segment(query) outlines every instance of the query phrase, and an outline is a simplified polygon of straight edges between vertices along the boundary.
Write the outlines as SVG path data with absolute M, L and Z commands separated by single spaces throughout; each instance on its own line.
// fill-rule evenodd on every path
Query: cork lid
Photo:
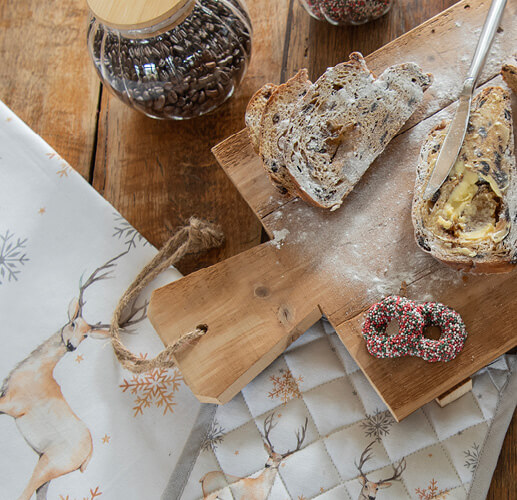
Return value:
M 88 6 L 97 19 L 106 24 L 112 27 L 122 29 L 130 29 L 147 28 L 155 25 L 166 19 L 177 15 L 183 17 L 189 13 L 194 8 L 195 0 L 134 0 L 130 1 L 124 0 L 87 0 Z

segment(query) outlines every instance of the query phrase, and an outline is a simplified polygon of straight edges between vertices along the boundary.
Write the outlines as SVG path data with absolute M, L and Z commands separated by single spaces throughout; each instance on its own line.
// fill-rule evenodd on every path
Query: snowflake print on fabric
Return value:
M 134 416 L 143 415 L 144 409 L 149 408 L 153 405 L 158 408 L 163 408 L 163 415 L 167 414 L 167 412 L 174 413 L 173 407 L 177 404 L 173 401 L 175 394 L 179 388 L 183 379 L 180 373 L 177 369 L 159 369 L 157 368 L 142 374 L 133 376 L 130 380 L 124 379 L 123 383 L 118 387 L 122 388 L 122 392 L 129 392 L 135 396 Z
M 201 448 L 206 451 L 210 450 L 216 450 L 218 445 L 222 442 L 224 435 L 225 429 L 214 419 L 212 422 L 202 443 Z
M 102 494 L 98 485 L 95 489 L 90 489 L 89 492 L 88 496 L 83 496 L 81 500 L 93 500 L 96 498 L 100 497 Z M 75 497 L 72 498 L 70 495 L 64 495 L 60 494 L 59 496 L 59 500 L 80 500 Z
M 448 490 L 439 490 L 437 485 L 437 481 L 433 478 L 430 482 L 427 488 L 423 489 L 417 488 L 414 490 L 418 497 L 418 500 L 443 500 L 448 498 Z
M 54 160 L 58 162 L 59 167 L 56 173 L 60 178 L 67 177 L 68 177 L 68 175 L 72 170 L 72 169 L 68 163 L 60 157 L 57 153 L 53 152 L 46 153 L 46 155 L 50 160 Z
M 64 177 L 68 177 L 69 172 L 71 171 L 71 167 L 65 164 L 63 164 L 61 168 L 56 172 L 57 175 L 62 178 Z
M 128 251 L 135 247 L 137 243 L 143 242 L 143 246 L 146 246 L 148 243 L 143 236 L 139 234 L 137 230 L 130 225 L 120 214 L 114 212 L 113 214 L 115 223 L 113 236 L 119 239 L 123 239 Z
M 20 271 L 19 267 L 24 265 L 29 260 L 26 254 L 23 250 L 26 248 L 27 238 L 25 239 L 18 238 L 14 241 L 14 233 L 10 233 L 8 229 L 3 236 L 0 233 L 0 285 L 8 281 L 17 281 Z
M 472 472 L 474 472 L 479 462 L 480 446 L 474 442 L 472 447 L 464 452 L 465 457 L 465 461 L 464 466 Z
M 373 437 L 377 442 L 381 442 L 381 437 L 389 434 L 390 428 L 394 424 L 394 419 L 388 410 L 382 411 L 377 410 L 377 412 L 371 415 L 366 414 L 366 419 L 361 422 L 361 426 L 364 429 L 366 437 Z
M 281 399 L 284 405 L 291 399 L 301 398 L 301 393 L 299 387 L 299 383 L 303 382 L 303 377 L 301 376 L 295 378 L 289 369 L 285 370 L 281 369 L 281 376 L 270 376 L 270 379 L 273 383 L 273 390 L 268 393 L 268 397 L 272 399 L 276 398 Z

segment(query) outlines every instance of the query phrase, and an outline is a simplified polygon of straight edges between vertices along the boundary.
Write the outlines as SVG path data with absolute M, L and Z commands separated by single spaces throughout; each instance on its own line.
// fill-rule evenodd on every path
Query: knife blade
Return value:
M 457 110 L 451 123 L 445 139 L 439 153 L 438 157 L 424 193 L 424 199 L 431 199 L 440 188 L 449 175 L 455 163 L 464 141 L 468 125 L 472 96 L 472 94 L 466 93 L 460 96 Z
M 464 141 L 469 121 L 472 97 L 480 74 L 483 67 L 504 10 L 507 0 L 493 0 L 488 13 L 473 57 L 469 71 L 463 85 L 460 95 L 457 109 L 453 118 L 424 192 L 424 200 L 433 198 L 449 175 L 455 163 Z

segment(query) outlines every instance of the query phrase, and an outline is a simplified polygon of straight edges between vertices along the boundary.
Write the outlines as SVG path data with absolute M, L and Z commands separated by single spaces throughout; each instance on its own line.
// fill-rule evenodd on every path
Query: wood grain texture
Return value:
M 86 24 L 87 8 L 82 2 L 65 1 L 58 8 L 49 2 L 4 0 L 0 5 L 0 99 L 57 151 L 86 178 L 90 178 L 96 126 L 100 84 L 86 50 Z
M 246 78 L 232 99 L 211 115 L 184 122 L 166 122 L 153 120 L 125 106 L 111 95 L 104 93 L 101 106 L 96 166 L 93 185 L 154 245 L 159 246 L 167 239 L 172 229 L 183 224 L 192 214 L 220 223 L 226 235 L 226 244 L 224 248 L 212 251 L 205 255 L 188 259 L 179 266 L 183 272 L 189 272 L 195 267 L 202 267 L 260 243 L 262 231 L 260 225 L 210 153 L 210 148 L 227 136 L 241 129 L 244 123 L 244 110 L 247 102 L 256 89 L 267 81 L 279 82 L 288 10 L 285 2 L 270 1 L 266 2 L 251 2 L 249 6 L 254 28 L 253 54 Z
M 253 153 L 245 133 L 240 133 L 213 149 L 217 159 L 257 215 L 270 235 L 285 234 L 285 244 L 265 244 L 154 292 L 148 316 L 163 340 L 169 344 L 199 323 L 208 324 L 209 332 L 193 348 L 175 357 L 194 394 L 206 401 L 226 402 L 254 372 L 269 365 L 280 342 L 287 345 L 309 318 L 318 319 L 318 309 L 325 313 L 347 348 L 397 420 L 404 418 L 517 344 L 513 323 L 517 305 L 513 300 L 514 274 L 486 277 L 461 277 L 422 252 L 415 244 L 410 215 L 414 173 L 423 139 L 435 125 L 452 116 L 454 105 L 443 108 L 457 96 L 464 61 L 460 58 L 477 42 L 476 28 L 482 26 L 488 5 L 485 1 L 471 1 L 472 8 L 465 9 L 466 2 L 461 3 L 384 47 L 366 59 L 378 73 L 394 62 L 416 61 L 435 76 L 435 91 L 422 105 L 416 119 L 419 123 L 393 140 L 336 212 L 315 209 L 297 199 L 276 203 L 269 188 L 259 191 L 268 182 L 258 156 Z M 360 331 L 364 310 L 384 295 L 398 292 L 402 282 L 406 282 L 410 299 L 442 301 L 460 312 L 469 328 L 469 339 L 461 355 L 452 362 L 430 364 L 418 359 L 377 360 L 367 353 Z M 513 4 L 499 34 L 485 76 L 496 84 L 502 83 L 498 74 L 505 54 L 512 52 L 517 41 L 517 31 L 512 21 L 517 12 L 517 5 Z M 460 51 L 440 50 L 433 41 L 436 37 L 444 47 L 461 47 Z M 501 317 L 497 311 L 501 302 L 509 314 Z M 487 304 L 483 315 L 479 315 L 479 304 Z M 267 296 L 257 296 L 257 289 L 267 290 Z M 448 73 L 451 66 L 459 71 L 454 77 Z M 448 92 L 442 94 L 445 83 Z
M 203 198 L 201 205 L 210 218 L 221 220 L 227 216 L 229 200 L 237 200 L 233 210 L 254 228 L 252 235 L 239 224 L 225 223 L 226 234 L 234 253 L 250 248 L 257 241 L 260 225 L 249 213 L 230 183 L 220 179 L 205 139 L 201 134 L 184 134 L 181 130 L 173 136 L 174 127 L 161 135 L 159 143 L 164 145 L 163 155 L 169 158 L 168 168 L 176 167 L 181 173 L 177 176 L 170 172 L 166 183 L 146 141 L 136 144 L 131 157 L 137 157 L 138 147 L 145 151 L 137 164 L 129 167 L 125 149 L 130 140 L 112 135 L 109 149 L 106 139 L 107 128 L 117 129 L 119 120 L 139 122 L 139 115 L 128 110 L 109 114 L 105 91 L 100 124 L 105 130 L 99 134 L 99 149 L 93 150 L 99 86 L 84 47 L 86 6 L 80 3 L 64 0 L 57 10 L 53 4 L 31 0 L 6 0 L 0 4 L 0 53 L 2 59 L 0 86 L 0 98 L 46 140 L 83 175 L 88 177 L 91 155 L 98 156 L 96 187 L 102 192 L 107 188 L 113 204 L 125 215 L 155 244 L 160 245 L 168 235 L 167 220 L 172 227 L 179 220 L 198 212 L 194 200 Z M 361 50 L 365 56 L 450 5 L 456 0 L 397 0 L 389 14 L 377 22 L 358 27 L 335 27 L 312 20 L 299 6 L 297 0 L 248 0 L 255 30 L 253 64 L 245 79 L 245 94 L 235 106 L 236 123 L 231 129 L 211 136 L 212 144 L 241 128 L 246 99 L 254 90 L 267 81 L 284 80 L 300 67 L 307 66 L 315 77 L 326 67 L 345 58 L 352 50 Z M 514 417 L 506 436 L 488 496 L 489 500 L 517 500 L 517 417 Z M 181 268 L 185 271 L 215 263 L 225 255 L 214 251 L 200 260 L 192 259 Z M 198 168 L 192 169 L 188 154 L 176 154 L 182 149 L 203 150 L 195 156 L 202 158 L 205 168 L 200 179 Z M 218 128 L 219 122 L 216 116 L 204 118 L 204 128 Z M 223 186 L 224 192 L 206 191 L 208 187 Z M 145 129 L 152 120 L 145 119 L 139 126 Z M 186 136 L 189 140 L 188 145 L 177 146 Z M 287 27 L 287 9 L 292 13 Z M 110 105 L 119 105 L 112 98 Z M 126 183 L 126 177 L 135 179 Z

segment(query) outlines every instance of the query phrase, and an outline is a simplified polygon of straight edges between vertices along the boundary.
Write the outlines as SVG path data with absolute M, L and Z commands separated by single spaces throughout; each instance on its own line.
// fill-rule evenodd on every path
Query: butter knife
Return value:
M 458 106 L 441 149 L 424 193 L 424 199 L 432 198 L 448 177 L 455 163 L 464 141 L 470 115 L 472 97 L 479 77 L 503 13 L 507 0 L 493 0 L 483 27 L 471 64 L 470 68 L 460 93 Z

